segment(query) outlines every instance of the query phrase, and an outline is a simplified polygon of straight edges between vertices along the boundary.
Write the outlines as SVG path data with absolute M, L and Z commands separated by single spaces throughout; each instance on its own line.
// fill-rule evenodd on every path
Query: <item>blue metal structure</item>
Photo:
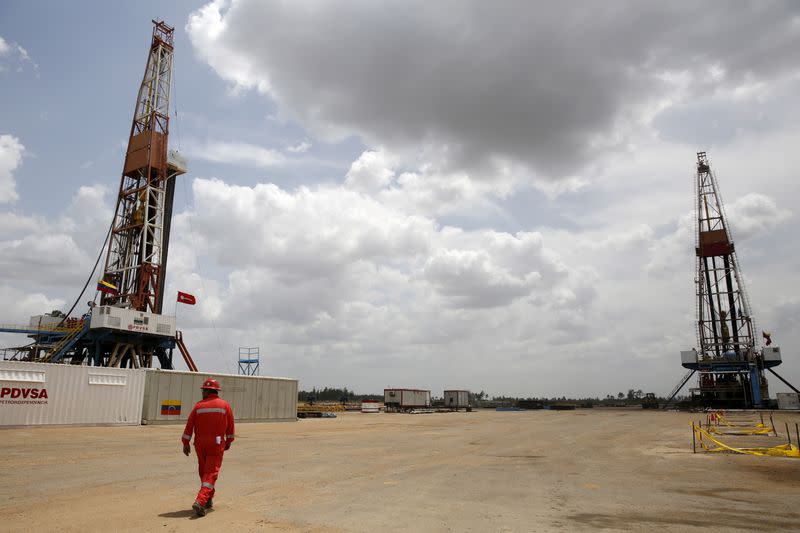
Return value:
M 259 374 L 260 366 L 260 347 L 239 347 L 238 372 L 241 375 L 247 375 L 254 376 Z
M 136 367 L 140 366 L 149 367 L 157 360 L 163 369 L 173 369 L 173 351 L 177 346 L 177 338 L 102 328 L 90 328 L 91 315 L 87 314 L 76 328 L 37 327 L 27 326 L 0 326 L 0 332 L 5 332 L 26 334 L 34 341 L 29 344 L 12 349 L 16 353 L 8 360 L 16 360 L 49 363 L 85 364 L 92 366 Z M 192 370 L 192 365 L 187 360 L 187 364 Z

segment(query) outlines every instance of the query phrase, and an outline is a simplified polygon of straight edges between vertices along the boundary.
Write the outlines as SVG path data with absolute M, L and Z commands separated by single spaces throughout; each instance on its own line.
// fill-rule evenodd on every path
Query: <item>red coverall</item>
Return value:
M 232 443 L 234 439 L 234 418 L 230 405 L 216 394 L 212 394 L 197 403 L 190 414 L 182 438 L 182 442 L 189 443 L 194 432 L 194 444 L 198 459 L 199 471 L 201 486 L 196 500 L 200 505 L 205 506 L 210 498 L 214 496 L 216 481 L 218 477 L 226 445 Z

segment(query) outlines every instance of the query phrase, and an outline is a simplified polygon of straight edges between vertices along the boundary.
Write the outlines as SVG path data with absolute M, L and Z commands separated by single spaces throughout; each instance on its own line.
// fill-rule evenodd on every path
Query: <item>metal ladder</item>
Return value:
M 50 352 L 43 358 L 43 362 L 58 362 L 68 350 L 72 348 L 77 341 L 89 330 L 89 320 L 84 320 L 81 326 L 72 330 L 50 348 Z
M 693 375 L 697 370 L 689 370 L 678 383 L 674 388 L 670 394 L 662 409 L 667 409 L 671 403 L 674 398 L 683 387 Z

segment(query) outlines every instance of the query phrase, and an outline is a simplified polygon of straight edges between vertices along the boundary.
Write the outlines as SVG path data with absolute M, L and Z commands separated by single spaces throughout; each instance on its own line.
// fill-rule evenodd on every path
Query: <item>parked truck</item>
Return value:
M 659 409 L 659 403 L 654 393 L 646 393 L 642 403 L 642 409 Z

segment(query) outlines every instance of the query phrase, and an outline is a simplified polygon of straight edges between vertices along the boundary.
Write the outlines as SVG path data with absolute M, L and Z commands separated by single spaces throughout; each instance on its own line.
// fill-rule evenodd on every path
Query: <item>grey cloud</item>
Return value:
M 542 276 L 537 272 L 530 272 L 523 276 L 515 276 L 506 269 L 495 263 L 485 251 L 467 250 L 442 250 L 435 253 L 427 262 L 424 269 L 424 277 L 457 307 L 493 307 L 507 305 L 516 299 L 526 296 L 537 286 Z
M 426 152 L 426 159 L 444 169 L 467 169 L 490 176 L 507 162 L 518 162 L 542 175 L 563 179 L 602 151 L 621 145 L 646 108 L 662 100 L 737 86 L 753 79 L 765 80 L 797 70 L 797 5 L 790 2 L 752 2 L 736 4 L 652 4 L 621 2 L 550 3 L 508 2 L 500 5 L 483 2 L 351 2 L 326 4 L 241 1 L 228 6 L 223 2 L 209 4 L 191 16 L 186 27 L 198 53 L 225 79 L 269 93 L 286 112 L 322 136 L 340 137 L 354 133 L 398 152 Z M 676 87 L 674 77 L 687 77 L 686 87 Z

